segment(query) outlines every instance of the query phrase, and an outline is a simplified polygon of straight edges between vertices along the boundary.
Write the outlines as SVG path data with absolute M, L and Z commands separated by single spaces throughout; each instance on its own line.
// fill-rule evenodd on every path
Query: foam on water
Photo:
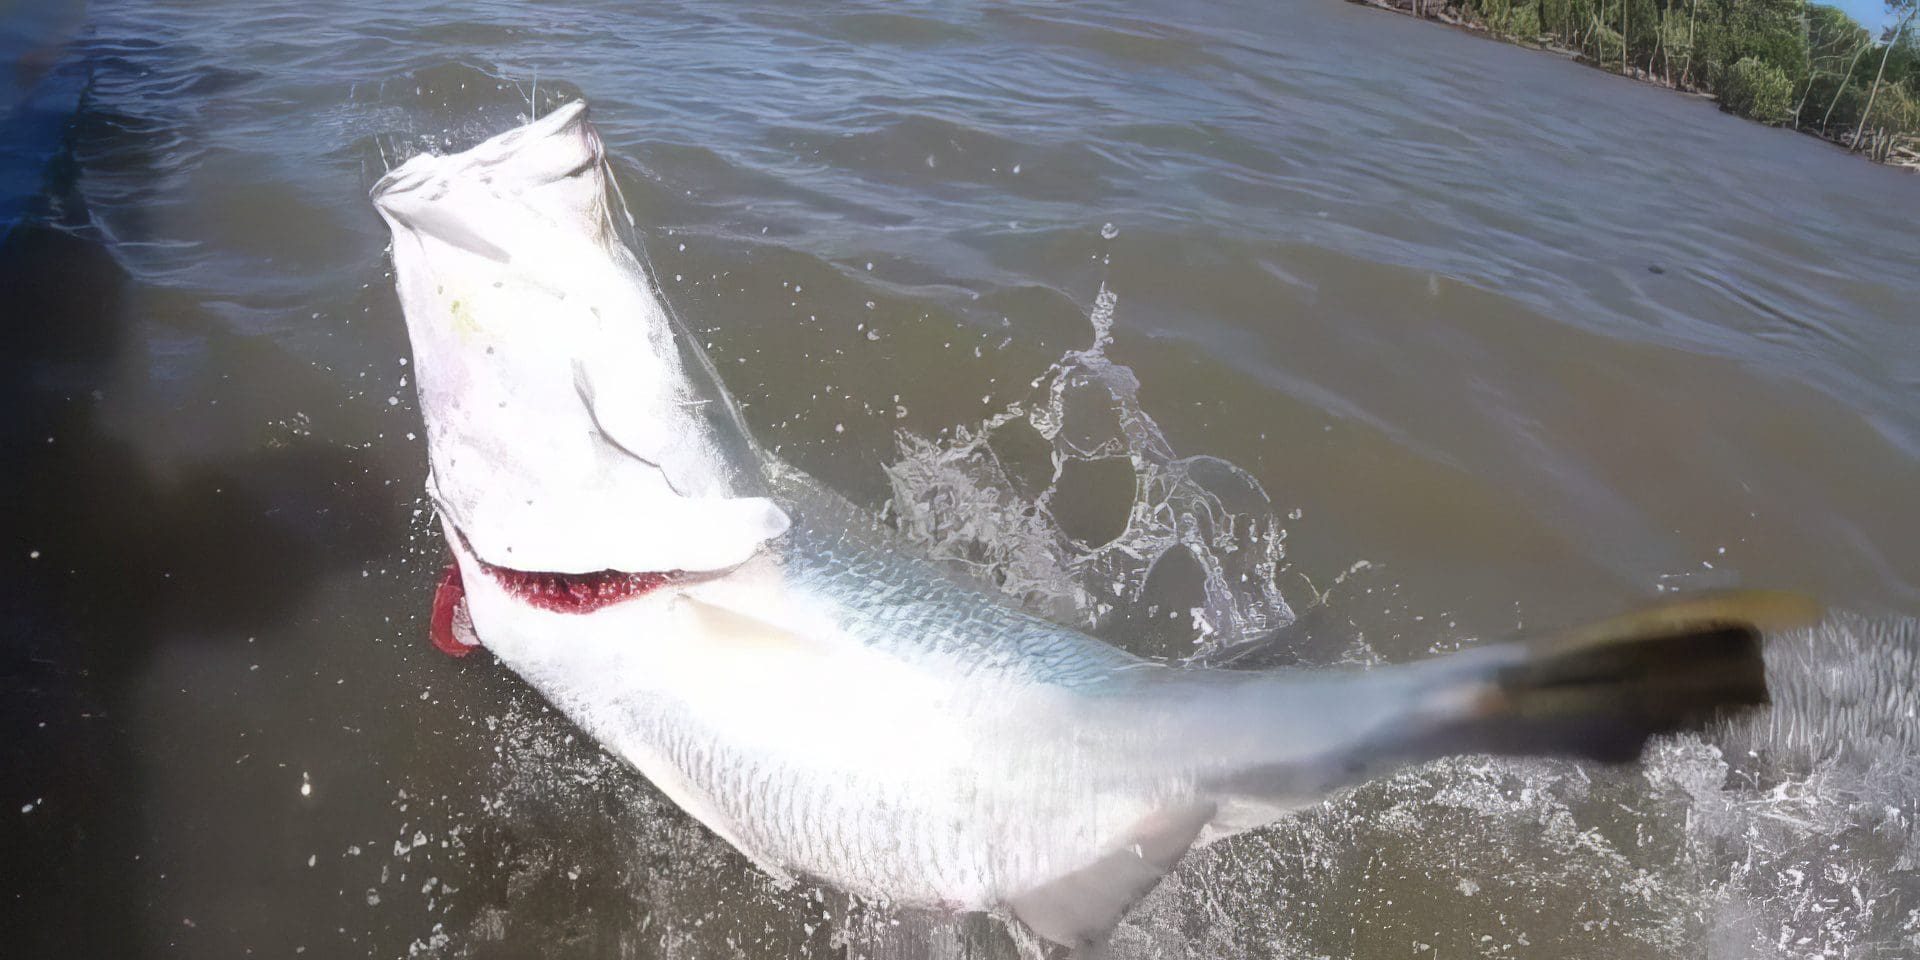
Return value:
M 1007 592 L 1057 617 L 1098 629 L 1115 614 L 1155 605 L 1148 591 L 1163 563 L 1192 562 L 1200 572 L 1184 608 L 1164 611 L 1191 624 L 1193 655 L 1226 652 L 1294 621 L 1294 613 L 1274 582 L 1285 555 L 1285 533 L 1264 490 L 1252 475 L 1228 461 L 1208 456 L 1180 456 L 1139 400 L 1140 383 L 1132 369 L 1107 357 L 1117 296 L 1103 284 L 1091 312 L 1092 344 L 1069 352 L 1033 382 L 1032 399 L 1014 403 L 976 428 L 956 427 L 951 439 L 938 441 L 902 432 L 898 460 L 885 468 L 893 491 L 890 507 L 903 530 L 937 557 L 984 574 Z M 1130 499 L 1104 506 L 1125 519 L 1122 530 L 1100 543 L 1070 533 L 1059 517 L 1068 497 L 1087 493 L 1068 486 L 1075 468 L 1116 461 L 1131 469 Z M 996 451 L 996 441 L 1017 430 L 1029 430 L 1050 448 L 1051 475 L 1029 496 Z

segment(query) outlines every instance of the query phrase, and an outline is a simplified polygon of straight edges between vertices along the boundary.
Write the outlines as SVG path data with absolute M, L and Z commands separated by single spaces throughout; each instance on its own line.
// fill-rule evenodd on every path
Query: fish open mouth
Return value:
M 646 594 L 684 576 L 681 571 L 641 572 L 606 570 L 582 573 L 527 571 L 496 565 L 479 558 L 463 535 L 456 532 L 462 548 L 484 575 L 521 602 L 547 611 L 568 614 L 591 613 Z M 430 619 L 430 639 L 436 648 L 455 657 L 467 655 L 479 642 L 466 607 L 464 578 L 458 563 L 448 563 L 437 589 Z
M 512 596 L 536 607 L 558 613 L 588 613 L 648 593 L 675 578 L 678 572 L 633 572 L 606 570 L 584 573 L 564 573 L 525 571 L 494 565 L 475 557 L 482 570 Z
M 473 559 L 477 567 L 511 596 L 537 608 L 559 613 L 585 614 L 643 595 L 684 575 L 679 571 L 628 572 L 612 569 L 579 573 L 531 571 L 497 565 L 480 558 L 463 532 L 456 531 L 463 552 Z

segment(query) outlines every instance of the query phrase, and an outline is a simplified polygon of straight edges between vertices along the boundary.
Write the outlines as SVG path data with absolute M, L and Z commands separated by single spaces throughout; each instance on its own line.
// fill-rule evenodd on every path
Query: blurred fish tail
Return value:
M 1632 761 L 1652 736 L 1699 728 L 1727 714 L 1769 703 L 1762 634 L 1806 625 L 1819 617 L 1819 607 L 1802 597 L 1780 593 L 1747 591 L 1708 594 L 1677 600 L 1521 644 L 1522 655 L 1481 678 L 1461 734 L 1466 749 L 1508 754 L 1563 754 L 1610 762 Z

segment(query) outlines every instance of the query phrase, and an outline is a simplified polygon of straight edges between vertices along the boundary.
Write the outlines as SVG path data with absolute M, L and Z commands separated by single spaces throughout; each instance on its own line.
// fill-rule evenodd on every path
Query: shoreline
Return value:
M 1493 41 L 1555 55 L 1605 73 L 1669 90 L 1684 95 L 1719 102 L 1719 98 L 1709 92 L 1668 82 L 1637 69 L 1627 73 L 1594 61 L 1576 49 L 1548 42 L 1528 42 L 1500 35 L 1471 13 L 1454 8 L 1447 0 L 1345 0 L 1350 3 L 1443 25 Z M 1920 140 L 1910 138 L 1906 146 L 1895 146 L 1884 160 L 1874 158 L 1866 152 L 1853 150 L 1851 135 L 1832 136 L 1810 128 L 1762 123 L 1808 136 L 1844 150 L 1868 162 L 1920 173 Z M 1749 122 L 1762 122 L 1741 117 Z

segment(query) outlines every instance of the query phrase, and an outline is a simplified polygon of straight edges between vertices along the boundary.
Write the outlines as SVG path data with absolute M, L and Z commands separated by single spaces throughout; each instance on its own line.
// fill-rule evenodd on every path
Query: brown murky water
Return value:
M 421 499 L 424 452 L 384 241 L 364 188 L 401 155 L 462 144 L 572 93 L 589 95 L 668 300 L 704 335 L 753 425 L 782 456 L 920 533 L 934 551 L 983 563 L 1025 602 L 1155 656 L 1217 655 L 1279 623 L 1255 654 L 1310 663 L 1396 661 L 1617 608 L 1661 591 L 1741 583 L 1808 590 L 1841 611 L 1823 630 L 1776 644 L 1777 711 L 1748 725 L 1660 746 L 1630 770 L 1461 760 L 1410 772 L 1194 857 L 1119 933 L 1122 956 L 1908 956 L 1920 950 L 1916 626 L 1920 605 L 1919 180 L 1670 93 L 1349 4 L 941 7 L 660 4 L 344 6 L 124 1 L 46 17 L 14 75 L 4 162 L 5 474 L 0 937 L 22 956 L 1011 956 L 995 922 L 906 916 L 823 888 L 777 889 L 483 658 L 451 662 L 424 645 L 423 621 L 442 551 Z M 1195 502 L 1277 531 L 1219 610 L 1200 591 L 1208 563 L 1241 564 L 1217 542 L 1171 547 Z M 1102 288 L 1111 294 L 1111 339 L 1092 368 L 1085 357 Z M 1153 544 L 1156 563 L 1120 563 L 1116 541 Z M 1073 399 L 1050 406 L 1048 385 L 1074 375 Z

